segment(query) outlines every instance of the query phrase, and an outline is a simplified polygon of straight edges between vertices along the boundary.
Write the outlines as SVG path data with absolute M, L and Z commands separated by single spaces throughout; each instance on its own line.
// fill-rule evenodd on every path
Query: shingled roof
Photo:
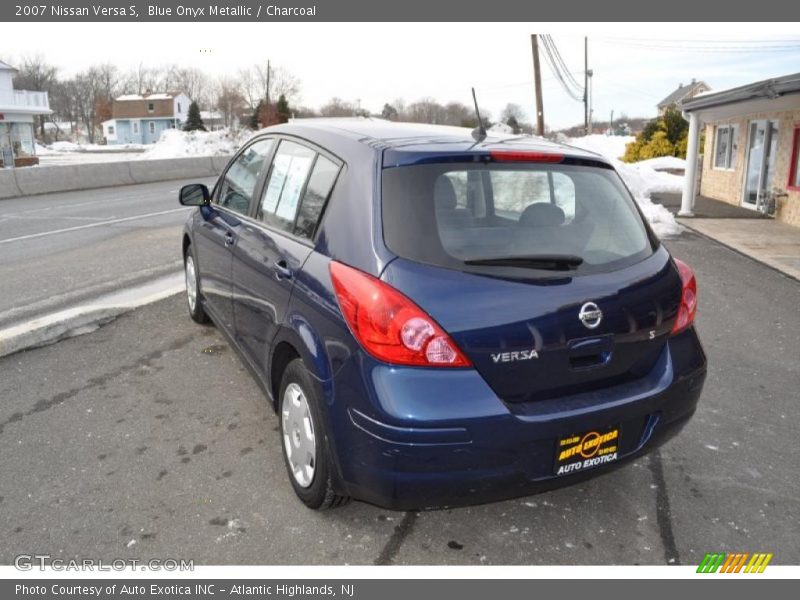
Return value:
M 694 91 L 697 93 L 711 89 L 705 82 L 693 80 L 690 84 L 686 85 L 680 84 L 679 87 L 658 103 L 657 108 L 662 109 L 673 104 L 677 104 L 687 96 L 692 95 Z

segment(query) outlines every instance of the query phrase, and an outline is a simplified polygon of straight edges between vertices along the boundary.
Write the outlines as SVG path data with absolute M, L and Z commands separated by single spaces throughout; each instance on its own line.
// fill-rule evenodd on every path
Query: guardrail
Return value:
M 184 179 L 211 177 L 219 175 L 230 159 L 229 155 L 166 159 L 124 161 L 93 164 L 61 165 L 44 166 L 10 169 L 0 169 L 0 199 L 64 191 L 70 191 Z

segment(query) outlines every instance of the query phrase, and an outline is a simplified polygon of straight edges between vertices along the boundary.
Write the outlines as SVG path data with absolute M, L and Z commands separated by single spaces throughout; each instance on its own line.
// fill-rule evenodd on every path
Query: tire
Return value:
M 315 383 L 308 373 L 301 359 L 297 358 L 290 362 L 284 372 L 280 387 L 279 413 L 282 452 L 290 482 L 299 499 L 310 509 L 325 509 L 343 505 L 350 499 L 335 492 L 332 483 L 333 467 L 328 442 L 328 438 L 320 408 L 320 400 Z
M 191 245 L 189 245 L 186 250 L 184 258 L 184 269 L 185 275 L 187 304 L 191 318 L 196 322 L 200 324 L 206 324 L 210 323 L 210 319 L 204 309 L 200 289 L 199 277 L 197 267 L 197 262 Z

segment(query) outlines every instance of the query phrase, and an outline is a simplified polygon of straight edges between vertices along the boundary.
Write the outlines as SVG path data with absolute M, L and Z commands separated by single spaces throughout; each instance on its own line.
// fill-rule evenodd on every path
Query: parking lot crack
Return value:
M 671 508 L 664 475 L 663 464 L 660 449 L 656 449 L 650 456 L 649 463 L 649 468 L 653 477 L 656 493 L 656 514 L 658 527 L 664 550 L 665 563 L 672 565 L 681 565 L 680 558 L 675 539 L 672 521 Z
M 405 513 L 400 523 L 395 527 L 393 532 L 386 544 L 375 561 L 374 565 L 391 565 L 405 540 L 411 532 L 418 513 L 415 511 L 410 511 Z

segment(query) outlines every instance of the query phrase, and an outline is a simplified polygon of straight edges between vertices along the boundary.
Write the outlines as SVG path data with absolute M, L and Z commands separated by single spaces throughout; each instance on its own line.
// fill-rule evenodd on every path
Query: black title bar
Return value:
M 715 0 L 671 0 L 667 2 L 652 0 L 572 0 L 568 2 L 555 2 L 548 0 L 410 0 L 379 1 L 375 0 L 245 0 L 215 1 L 179 0 L 120 1 L 106 2 L 86 0 L 37 1 L 5 0 L 0 4 L 0 22 L 217 22 L 286 22 L 291 21 L 354 22 L 530 22 L 665 21 L 791 22 L 800 20 L 800 3 L 783 0 L 761 0 L 757 3 L 740 1 L 722 2 Z

